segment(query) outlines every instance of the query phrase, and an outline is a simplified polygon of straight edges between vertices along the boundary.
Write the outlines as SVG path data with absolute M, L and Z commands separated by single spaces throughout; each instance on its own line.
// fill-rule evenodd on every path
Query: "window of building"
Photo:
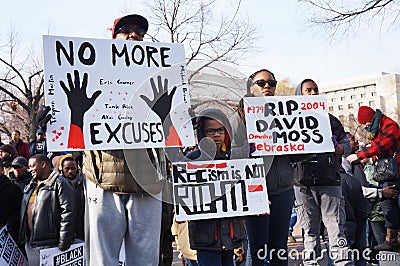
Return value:
M 360 98 L 365 98 L 366 96 L 365 92 L 364 94 L 363 92 L 361 95 L 360 93 Z
M 356 95 L 352 95 L 351 94 L 350 99 L 356 99 Z
M 376 96 L 378 94 L 375 92 L 371 92 L 371 96 Z
M 369 101 L 369 106 L 374 106 L 375 105 L 374 101 Z
M 358 105 L 359 107 L 363 105 L 363 102 L 359 102 Z
M 348 105 L 348 109 L 352 109 L 353 108 L 353 104 L 351 103 L 349 104 Z
M 333 112 L 334 109 L 333 106 L 329 106 L 328 109 L 329 112 Z
M 331 102 L 335 102 L 336 99 L 335 98 L 331 98 Z
M 343 96 L 339 98 L 341 99 L 339 100 L 344 101 L 345 99 L 345 97 Z
M 338 110 L 343 110 L 343 105 L 339 105 L 338 108 Z

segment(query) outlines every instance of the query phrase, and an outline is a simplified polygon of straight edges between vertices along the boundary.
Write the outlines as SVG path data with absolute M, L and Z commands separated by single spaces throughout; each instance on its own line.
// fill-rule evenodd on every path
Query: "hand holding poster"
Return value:
M 197 161 L 173 164 L 173 181 L 174 201 L 176 217 L 177 221 L 240 216 L 260 214 L 269 212 L 268 198 L 265 177 L 266 175 L 262 159 L 251 159 L 231 160 L 225 161 L 221 160 L 206 162 L 208 161 Z
M 88 39 L 52 36 L 43 36 L 45 74 L 45 97 L 46 105 L 50 106 L 52 118 L 49 123 L 47 132 L 48 140 L 48 151 L 61 151 L 79 149 L 93 150 L 102 149 L 126 149 L 173 146 L 192 146 L 195 142 L 189 112 L 190 105 L 184 49 L 182 44 L 151 43 L 114 40 Z
M 245 115 L 248 141 L 255 144 L 256 151 L 251 155 L 272 155 L 289 154 L 329 152 L 334 151 L 331 130 L 327 108 L 326 97 L 321 95 L 313 96 L 297 96 L 255 97 L 245 97 Z

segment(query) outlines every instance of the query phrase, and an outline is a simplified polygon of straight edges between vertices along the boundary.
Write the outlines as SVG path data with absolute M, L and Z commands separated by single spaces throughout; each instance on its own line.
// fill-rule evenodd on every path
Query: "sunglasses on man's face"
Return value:
M 135 33 L 143 38 L 146 33 L 146 31 L 142 28 L 134 26 L 124 25 L 116 31 L 116 34 L 122 33 L 125 34 L 130 34 L 134 32 Z
M 276 87 L 277 83 L 277 81 L 273 80 L 266 80 L 260 79 L 262 80 L 256 80 L 253 84 L 253 85 L 256 84 L 261 87 L 265 87 L 266 83 L 267 84 L 271 87 Z

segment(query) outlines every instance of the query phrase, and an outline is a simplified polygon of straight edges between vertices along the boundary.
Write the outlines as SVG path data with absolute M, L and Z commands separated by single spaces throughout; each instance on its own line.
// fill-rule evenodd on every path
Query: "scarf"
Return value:
M 378 132 L 379 128 L 379 123 L 382 117 L 382 113 L 381 110 L 377 109 L 376 110 L 376 111 L 370 126 L 366 128 L 367 132 L 367 137 L 369 140 L 373 140 Z

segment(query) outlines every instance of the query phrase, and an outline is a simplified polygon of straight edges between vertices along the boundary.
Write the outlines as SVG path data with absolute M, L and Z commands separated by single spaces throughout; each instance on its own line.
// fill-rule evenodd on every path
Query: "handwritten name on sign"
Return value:
M 259 214 L 269 212 L 268 197 L 265 179 L 266 173 L 262 159 L 246 159 L 223 161 L 221 160 L 208 162 L 206 161 L 179 163 L 173 163 L 173 186 L 176 220 L 180 221 L 187 220 L 195 220 L 213 218 L 240 216 Z
M 4 226 L 4 227 L 0 229 L 0 265 L 17 266 L 24 266 L 28 265 L 28 263 L 21 250 L 20 250 L 11 236 L 8 232 L 6 226 Z
M 189 90 L 187 78 L 184 48 L 182 44 L 137 42 L 129 41 L 93 39 L 53 36 L 44 36 L 43 41 L 45 80 L 45 102 L 51 109 L 51 119 L 47 129 L 48 147 L 50 151 L 113 149 L 127 149 L 174 146 L 191 146 L 195 144 L 195 140 L 188 110 L 190 106 Z
M 245 115 L 248 141 L 255 144 L 256 151 L 252 155 L 269 155 L 292 154 L 318 152 L 329 152 L 334 150 L 333 144 L 330 136 L 332 136 L 327 108 L 326 97 L 322 96 L 300 96 L 246 97 L 244 102 L 245 104 Z
M 40 265 L 57 266 L 84 266 L 85 257 L 84 250 L 84 242 L 77 244 L 73 244 L 68 250 L 64 251 L 60 251 L 58 247 L 45 249 L 40 250 Z

